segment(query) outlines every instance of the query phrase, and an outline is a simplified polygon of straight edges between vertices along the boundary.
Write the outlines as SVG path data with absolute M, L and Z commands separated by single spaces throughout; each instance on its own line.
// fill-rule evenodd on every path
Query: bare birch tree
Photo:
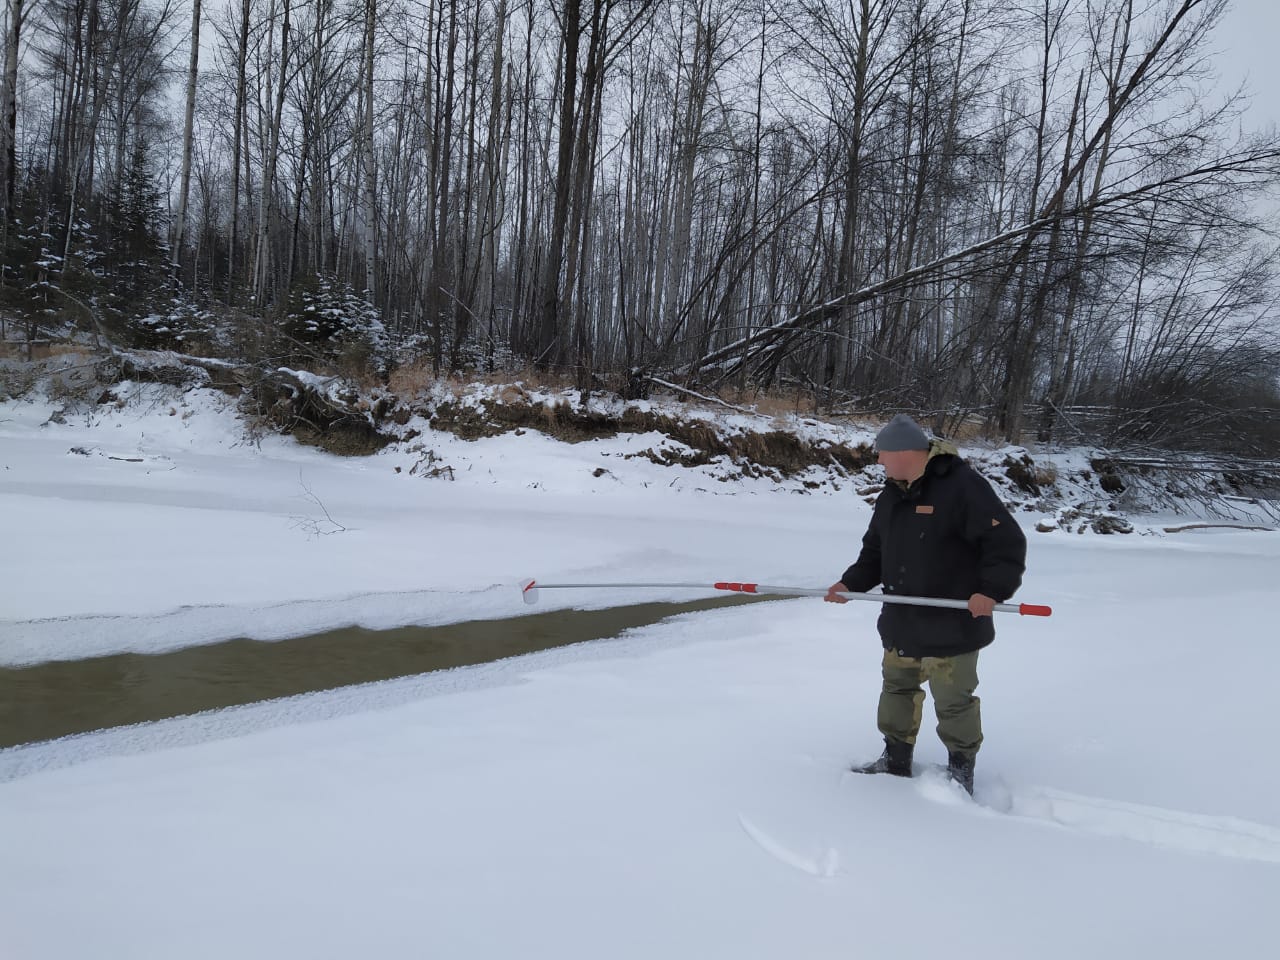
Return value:
M 177 277 L 186 231 L 187 208 L 190 189 L 190 179 L 197 78 L 199 65 L 201 0 L 192 0 L 191 34 L 182 142 L 182 154 L 179 193 L 174 220 L 171 257 L 173 272 Z

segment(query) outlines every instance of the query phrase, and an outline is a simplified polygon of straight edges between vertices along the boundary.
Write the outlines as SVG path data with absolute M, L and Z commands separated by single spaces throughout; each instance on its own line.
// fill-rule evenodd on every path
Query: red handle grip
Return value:
M 1047 617 L 1052 614 L 1052 608 L 1046 605 L 1024 604 L 1019 604 L 1019 614 L 1025 616 L 1038 616 Z

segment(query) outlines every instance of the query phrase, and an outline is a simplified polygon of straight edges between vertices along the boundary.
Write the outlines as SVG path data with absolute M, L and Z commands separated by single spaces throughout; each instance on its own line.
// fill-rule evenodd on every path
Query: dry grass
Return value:
M 813 416 L 813 399 L 810 393 L 790 388 L 778 388 L 766 391 L 755 388 L 739 389 L 735 387 L 709 394 L 735 406 L 756 411 L 759 415 L 776 419 L 798 415 Z
M 959 443 L 967 443 L 989 439 L 988 432 L 989 425 L 985 417 L 971 415 L 966 417 L 959 423 L 953 426 L 947 439 Z
M 25 343 L 18 343 L 18 356 L 8 360 L 0 350 L 0 397 L 21 397 L 42 384 L 50 399 L 61 401 L 81 401 L 90 399 L 101 389 L 96 377 L 95 366 L 102 356 L 85 345 L 70 343 L 50 343 L 47 356 L 28 362 L 25 357 Z
M 555 393 L 574 388 L 576 384 L 572 374 L 543 371 L 527 365 L 517 369 L 502 369 L 491 372 L 475 372 L 468 375 L 467 381 L 491 386 L 518 383 L 528 389 L 542 392 Z
M 431 369 L 431 363 L 427 360 L 420 360 L 395 367 L 390 374 L 387 386 L 390 391 L 401 398 L 413 398 L 427 392 L 436 379 Z
M 27 361 L 29 345 L 31 362 L 37 362 L 69 355 L 81 356 L 94 353 L 92 348 L 83 344 L 67 342 L 40 340 L 33 341 L 28 345 L 27 341 L 19 339 L 0 340 L 0 358 L 14 359 L 20 361 Z
M 430 358 L 423 358 L 398 366 L 390 373 L 386 388 L 402 399 L 408 400 L 428 394 L 443 385 L 456 400 L 475 386 L 505 387 L 501 395 L 504 403 L 527 401 L 528 392 L 533 391 L 555 394 L 575 388 L 573 375 L 538 370 L 530 366 L 514 369 L 504 369 L 491 372 L 468 371 L 437 376 L 433 371 Z
M 90 348 L 82 344 L 68 343 L 55 343 L 50 345 L 49 352 L 49 357 L 70 356 L 84 357 L 92 355 L 95 352 Z
M 1056 484 L 1059 475 L 1056 465 L 1050 462 L 1037 464 L 1035 474 L 1036 482 L 1042 487 L 1050 487 Z

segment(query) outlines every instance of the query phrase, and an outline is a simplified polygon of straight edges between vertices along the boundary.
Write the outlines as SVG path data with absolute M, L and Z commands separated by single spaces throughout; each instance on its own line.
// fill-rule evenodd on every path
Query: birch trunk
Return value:
M 171 268 L 176 279 L 179 273 L 181 252 L 185 237 L 186 221 L 190 184 L 194 111 L 199 57 L 201 0 L 193 0 L 192 25 L 186 92 L 182 160 L 180 184 L 171 254 Z

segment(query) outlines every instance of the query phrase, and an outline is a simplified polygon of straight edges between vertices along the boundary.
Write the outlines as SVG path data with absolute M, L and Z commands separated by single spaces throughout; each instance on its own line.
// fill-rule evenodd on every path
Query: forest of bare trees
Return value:
M 235 357 L 297 357 L 382 371 L 391 363 L 427 362 L 438 372 L 535 366 L 639 396 L 654 375 L 707 389 L 781 386 L 805 391 L 822 411 L 911 409 L 945 432 L 974 414 L 1009 439 L 1096 433 L 1151 445 L 1216 447 L 1275 455 L 1280 448 L 1280 330 L 1277 326 L 1273 192 L 1280 180 L 1280 138 L 1244 125 L 1242 99 L 1221 86 L 1210 61 L 1225 0 L 225 0 L 7 0 L 0 132 L 0 311 L 24 337 L 76 331 L 118 343 Z

